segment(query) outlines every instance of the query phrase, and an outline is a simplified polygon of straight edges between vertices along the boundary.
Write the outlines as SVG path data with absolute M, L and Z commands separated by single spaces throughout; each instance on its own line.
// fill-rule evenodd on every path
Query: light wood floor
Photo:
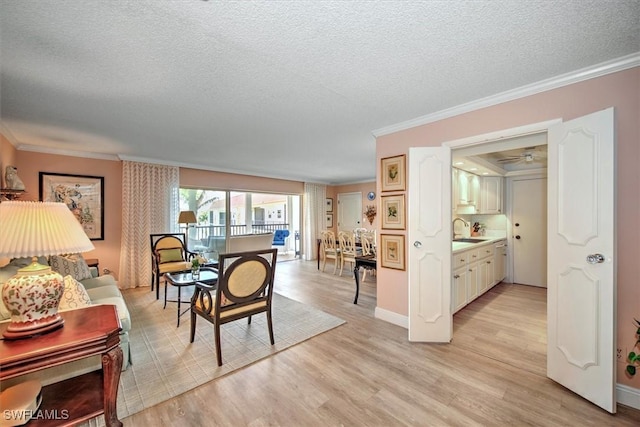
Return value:
M 374 318 L 375 301 L 375 281 L 368 278 L 362 287 L 358 305 L 353 305 L 354 278 L 345 272 L 342 278 L 317 271 L 315 262 L 292 261 L 278 264 L 276 291 L 288 297 L 316 307 L 346 320 L 346 324 L 254 364 L 123 420 L 125 426 L 453 426 L 640 426 L 640 411 L 619 405 L 617 415 L 612 416 L 545 377 L 545 326 L 546 310 L 544 289 L 502 283 L 455 315 L 453 343 L 449 344 L 409 343 L 405 329 Z

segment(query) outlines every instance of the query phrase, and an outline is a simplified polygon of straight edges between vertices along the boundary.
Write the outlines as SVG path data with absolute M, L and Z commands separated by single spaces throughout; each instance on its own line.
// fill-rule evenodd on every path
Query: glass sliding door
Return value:
M 196 189 L 180 189 L 180 210 L 194 210 L 198 222 L 194 225 L 189 224 L 189 229 L 187 233 L 188 241 L 188 247 L 190 251 L 201 253 L 206 258 L 212 260 L 217 261 L 219 253 L 226 251 L 226 236 L 228 235 L 227 206 L 227 192 L 223 191 L 219 191 Z M 180 231 L 184 231 L 183 227 Z
M 277 245 L 281 259 L 292 258 L 300 255 L 300 249 L 301 199 L 299 195 L 291 195 L 229 191 L 221 191 L 181 188 L 180 193 L 180 209 L 196 211 L 197 224 L 190 224 L 187 231 L 189 250 L 202 253 L 206 258 L 217 261 L 218 254 L 227 250 L 227 237 L 249 234 L 258 234 L 283 230 L 289 231 L 282 244 Z M 186 231 L 183 224 L 181 231 Z

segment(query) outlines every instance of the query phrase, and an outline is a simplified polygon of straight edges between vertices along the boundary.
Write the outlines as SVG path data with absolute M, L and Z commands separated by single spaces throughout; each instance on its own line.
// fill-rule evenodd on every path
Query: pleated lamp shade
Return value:
M 38 264 L 36 257 L 54 255 L 85 252 L 95 248 L 77 219 L 64 203 L 9 201 L 0 203 L 0 257 L 34 257 L 33 263 L 26 267 L 19 269 L 17 274 L 8 280 L 2 287 L 2 300 L 11 313 L 11 322 L 3 334 L 6 339 L 14 339 L 23 338 L 50 331 L 61 326 L 64 321 L 57 312 L 64 288 L 63 277 L 46 266 Z
M 196 216 L 194 211 L 182 211 L 179 213 L 178 222 L 180 224 L 185 224 L 196 223 L 197 221 Z

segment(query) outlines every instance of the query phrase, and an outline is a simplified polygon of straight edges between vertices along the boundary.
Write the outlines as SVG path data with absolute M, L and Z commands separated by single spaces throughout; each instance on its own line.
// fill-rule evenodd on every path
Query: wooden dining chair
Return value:
M 218 366 L 222 366 L 222 360 L 220 326 L 226 323 L 245 318 L 251 323 L 251 316 L 260 313 L 266 313 L 270 343 L 274 345 L 274 338 L 272 322 L 272 301 L 277 253 L 277 248 L 221 254 L 219 258 L 218 277 L 217 285 L 209 285 L 198 282 L 191 300 L 191 319 L 190 342 L 194 342 L 197 317 L 201 317 L 214 325 L 215 346 Z
M 324 272 L 326 264 L 327 259 L 334 259 L 334 270 L 333 274 L 336 274 L 337 268 L 340 262 L 341 258 L 341 253 L 339 248 L 337 247 L 335 235 L 332 231 L 328 230 L 324 230 L 321 232 L 322 248 L 324 256 L 323 259 L 322 271 Z
M 355 268 L 355 257 L 358 255 L 356 245 L 355 239 L 356 239 L 355 233 L 351 232 L 340 231 L 338 235 L 339 247 L 341 255 L 340 262 L 340 277 L 342 274 L 345 262 L 351 264 L 351 269 Z
M 370 231 L 366 231 L 361 233 L 360 238 L 362 246 L 362 256 L 375 256 L 375 233 Z M 368 268 L 363 269 L 362 281 L 365 280 Z M 375 270 L 371 270 L 372 275 L 375 274 Z

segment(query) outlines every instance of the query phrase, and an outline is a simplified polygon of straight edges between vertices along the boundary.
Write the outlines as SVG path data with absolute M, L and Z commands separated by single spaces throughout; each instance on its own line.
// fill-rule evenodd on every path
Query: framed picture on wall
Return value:
M 326 198 L 325 208 L 326 212 L 333 212 L 333 198 Z
M 64 202 L 79 221 L 88 237 L 92 240 L 104 240 L 104 177 L 80 175 L 72 175 L 56 173 L 40 172 L 39 176 L 40 180 L 39 197 L 42 202 Z
M 401 270 L 405 270 L 405 239 L 404 235 L 400 235 L 380 234 L 380 252 L 381 266 L 385 268 L 389 268 Z
M 384 196 L 381 196 L 382 212 L 382 229 L 390 229 L 405 230 L 405 194 Z
M 401 155 L 399 156 L 389 157 L 381 159 L 381 172 L 382 178 L 381 189 L 383 192 L 392 191 L 404 191 L 406 188 L 405 178 L 406 179 L 405 155 Z
M 326 216 L 325 227 L 328 228 L 332 228 L 333 226 L 333 214 L 331 213 L 327 213 Z

